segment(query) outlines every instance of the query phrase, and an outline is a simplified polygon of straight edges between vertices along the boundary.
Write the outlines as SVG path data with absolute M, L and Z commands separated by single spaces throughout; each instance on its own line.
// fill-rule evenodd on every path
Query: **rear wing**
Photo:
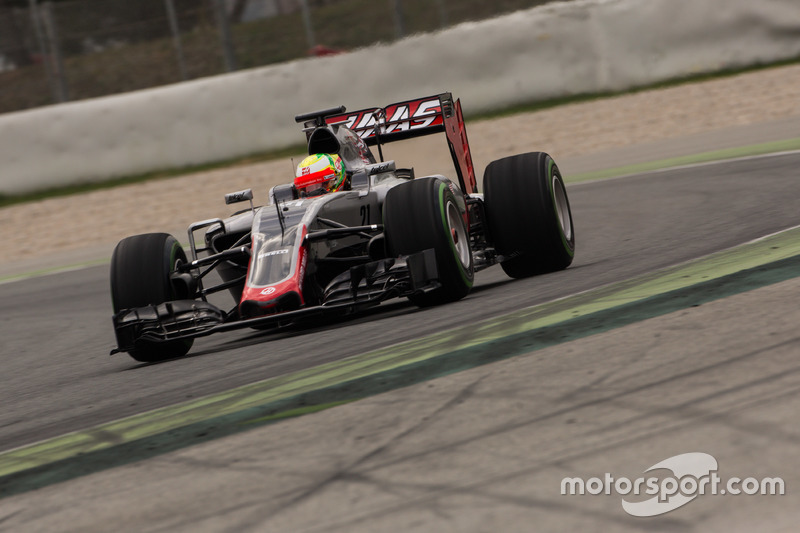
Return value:
M 325 120 L 328 125 L 339 124 L 344 125 L 355 132 L 369 145 L 378 145 L 410 138 L 445 132 L 462 191 L 466 194 L 478 193 L 477 183 L 461 107 L 460 100 L 453 100 L 452 93 L 444 93 L 439 95 L 421 98 L 392 104 L 384 108 L 370 108 L 357 111 L 326 116 Z

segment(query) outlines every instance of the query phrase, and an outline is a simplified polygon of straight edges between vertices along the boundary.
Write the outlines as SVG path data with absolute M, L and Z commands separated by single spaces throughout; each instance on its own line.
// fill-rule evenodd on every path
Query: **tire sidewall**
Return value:
M 464 219 L 466 215 L 459 202 L 451 182 L 435 177 L 426 177 L 396 186 L 388 192 L 384 205 L 383 218 L 386 235 L 387 249 L 390 255 L 396 257 L 418 253 L 428 249 L 435 250 L 440 287 L 429 292 L 409 296 L 414 303 L 421 306 L 435 305 L 463 298 L 473 286 L 474 272 L 468 229 Z M 468 259 L 466 264 L 462 261 L 451 235 L 447 207 L 452 204 L 458 214 L 458 231 L 464 236 Z
M 565 252 L 570 258 L 574 258 L 575 242 L 575 234 L 571 208 L 563 179 L 559 170 L 554 160 L 548 155 L 544 154 L 546 157 L 543 163 L 547 168 L 546 174 L 548 177 L 549 193 L 551 201 L 553 214 L 560 240 Z M 556 187 L 560 187 L 563 193 L 566 210 L 566 217 L 569 221 L 570 235 L 568 238 L 559 220 L 558 211 L 559 213 L 558 203 L 556 195 Z
M 522 277 L 564 269 L 573 261 L 575 248 L 575 229 L 570 205 L 563 178 L 554 160 L 545 152 L 533 152 L 509 157 L 493 161 L 487 168 L 484 175 L 485 205 L 490 237 L 497 253 L 505 257 L 502 263 L 503 269 L 512 277 Z M 559 218 L 559 196 L 562 200 L 562 214 L 565 224 L 569 223 L 570 233 L 568 237 Z
M 451 253 L 456 272 L 469 291 L 474 283 L 474 273 L 472 253 L 469 247 L 469 242 L 468 231 L 463 219 L 463 214 L 460 210 L 455 197 L 448 184 L 441 180 L 438 180 L 437 202 L 441 217 L 441 231 Z M 468 254 L 469 259 L 466 266 L 462 261 L 453 239 L 450 233 L 450 225 L 448 221 L 448 205 L 451 203 L 461 216 L 459 218 L 461 232 L 466 238 L 469 253 Z M 444 260 L 444 264 L 450 264 L 450 261 Z

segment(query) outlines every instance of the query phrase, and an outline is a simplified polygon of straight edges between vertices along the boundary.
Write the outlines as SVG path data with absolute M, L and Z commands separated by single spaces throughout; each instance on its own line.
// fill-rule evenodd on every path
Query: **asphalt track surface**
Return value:
M 154 365 L 140 365 L 125 355 L 107 356 L 115 341 L 111 328 L 107 265 L 0 285 L 0 353 L 3 359 L 0 380 L 0 451 L 127 416 L 368 351 L 618 281 L 704 255 L 800 224 L 800 214 L 795 203 L 785 199 L 800 197 L 800 155 L 796 153 L 722 163 L 568 186 L 579 246 L 574 265 L 566 271 L 524 280 L 509 280 L 498 267 L 479 273 L 474 291 L 462 301 L 440 308 L 419 310 L 403 301 L 388 303 L 364 316 L 319 327 L 273 333 L 241 331 L 198 340 L 188 357 Z

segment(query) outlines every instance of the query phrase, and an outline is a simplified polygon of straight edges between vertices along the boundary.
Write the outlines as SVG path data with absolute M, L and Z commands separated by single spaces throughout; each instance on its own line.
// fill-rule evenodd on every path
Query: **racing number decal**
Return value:
M 362 226 L 370 224 L 370 205 L 368 204 L 360 206 L 361 224 Z

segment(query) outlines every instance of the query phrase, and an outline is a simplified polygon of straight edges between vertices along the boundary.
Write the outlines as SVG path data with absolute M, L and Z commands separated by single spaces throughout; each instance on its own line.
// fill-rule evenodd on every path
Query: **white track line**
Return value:
M 625 175 L 594 179 L 584 180 L 572 183 L 569 182 L 568 175 L 566 178 L 566 185 L 569 187 L 575 187 L 597 183 L 624 179 L 639 178 L 644 178 L 654 174 L 659 174 L 679 170 L 687 170 L 722 164 L 741 162 L 791 155 L 800 155 L 800 150 L 794 150 L 746 156 L 695 163 L 630 173 Z M 646 162 L 641 165 L 646 165 Z

